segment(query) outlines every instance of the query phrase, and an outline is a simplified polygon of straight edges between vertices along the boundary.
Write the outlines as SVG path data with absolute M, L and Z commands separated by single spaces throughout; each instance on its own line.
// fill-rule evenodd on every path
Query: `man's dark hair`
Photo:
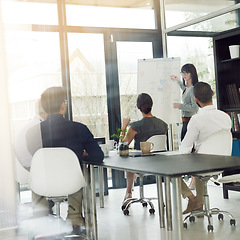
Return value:
M 212 101 L 212 91 L 211 86 L 207 83 L 203 82 L 199 82 L 195 84 L 194 89 L 194 94 L 197 99 L 201 102 L 204 103 L 208 103 Z
M 138 95 L 137 102 L 137 108 L 142 112 L 146 114 L 147 114 L 151 111 L 153 103 L 152 98 L 146 93 L 142 93 Z
M 60 87 L 50 87 L 43 92 L 41 96 L 41 101 L 42 107 L 47 114 L 54 114 L 59 112 L 61 104 L 66 100 L 66 94 L 64 88 Z

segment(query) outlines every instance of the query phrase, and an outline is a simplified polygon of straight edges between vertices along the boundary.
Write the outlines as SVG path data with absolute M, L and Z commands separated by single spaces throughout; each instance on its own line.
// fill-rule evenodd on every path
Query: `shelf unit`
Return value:
M 233 112 L 236 115 L 240 113 L 240 57 L 231 59 L 230 55 L 229 46 L 232 45 L 240 45 L 240 27 L 232 30 L 227 31 L 216 34 L 213 38 L 215 65 L 216 87 L 218 108 L 223 111 L 224 111 L 230 115 L 233 115 Z M 234 186 L 234 184 L 223 184 L 223 195 L 226 200 L 228 197 L 228 190 L 240 191 L 240 186 Z M 238 130 L 232 132 L 234 138 L 240 139 L 240 129 L 234 128 Z M 232 171 L 224 172 L 222 176 L 238 173 L 240 173 L 240 170 L 236 171 Z M 236 125 L 236 119 L 235 122 Z

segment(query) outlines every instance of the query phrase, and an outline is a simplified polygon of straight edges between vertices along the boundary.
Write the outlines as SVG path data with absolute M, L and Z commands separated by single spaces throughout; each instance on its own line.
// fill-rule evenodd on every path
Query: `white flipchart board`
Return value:
M 173 102 L 181 102 L 180 97 L 180 88 L 176 81 L 171 80 L 170 76 L 173 75 L 180 77 L 180 58 L 155 58 L 153 59 L 148 59 L 138 60 L 138 75 L 137 90 L 138 94 L 141 93 L 148 93 L 152 97 L 153 101 L 153 105 L 152 114 L 155 116 L 160 118 L 169 124 L 178 123 L 180 122 L 180 113 L 179 109 L 173 109 Z

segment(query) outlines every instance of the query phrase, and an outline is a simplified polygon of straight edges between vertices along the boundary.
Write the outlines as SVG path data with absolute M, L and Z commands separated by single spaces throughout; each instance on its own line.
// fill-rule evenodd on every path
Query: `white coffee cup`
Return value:
M 115 147 L 117 143 L 115 140 L 108 140 L 107 139 L 106 144 L 109 145 L 109 150 L 113 150 Z
M 105 157 L 109 156 L 109 145 L 107 144 L 102 144 L 98 145 L 100 146 L 102 151 L 103 151 Z
M 143 155 L 144 154 L 150 154 L 150 151 L 153 149 L 154 145 L 152 142 L 140 142 L 140 147 Z

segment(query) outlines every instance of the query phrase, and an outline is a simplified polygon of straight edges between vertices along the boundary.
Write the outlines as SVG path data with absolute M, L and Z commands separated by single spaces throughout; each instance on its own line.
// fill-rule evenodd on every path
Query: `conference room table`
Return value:
M 151 174 L 156 176 L 157 189 L 158 195 L 159 217 L 160 227 L 165 228 L 163 195 L 162 186 L 162 177 L 164 178 L 165 190 L 165 200 L 167 228 L 170 231 L 174 230 L 176 233 L 175 240 L 183 240 L 182 231 L 183 227 L 182 216 L 181 189 L 181 177 L 184 175 L 193 175 L 197 173 L 204 173 L 218 171 L 237 169 L 240 169 L 240 157 L 213 155 L 190 153 L 192 154 L 181 154 L 174 152 L 159 152 L 149 156 L 127 157 L 122 157 L 115 151 L 110 151 L 109 156 L 104 159 L 103 163 L 98 164 L 93 162 L 88 162 L 84 163 L 84 173 L 89 186 L 85 188 L 84 194 L 86 198 L 84 202 L 87 233 L 90 239 L 98 240 L 97 223 L 96 198 L 95 189 L 94 166 L 98 166 L 100 170 L 100 182 L 102 177 L 101 174 L 103 168 L 108 168 L 145 174 Z M 103 205 L 102 183 L 99 184 L 100 190 L 100 207 L 104 206 Z M 175 213 L 175 225 L 172 225 L 172 200 L 173 202 L 173 209 Z M 172 184 L 172 194 L 170 190 L 170 181 Z M 87 201 L 87 199 L 91 199 L 91 201 Z

